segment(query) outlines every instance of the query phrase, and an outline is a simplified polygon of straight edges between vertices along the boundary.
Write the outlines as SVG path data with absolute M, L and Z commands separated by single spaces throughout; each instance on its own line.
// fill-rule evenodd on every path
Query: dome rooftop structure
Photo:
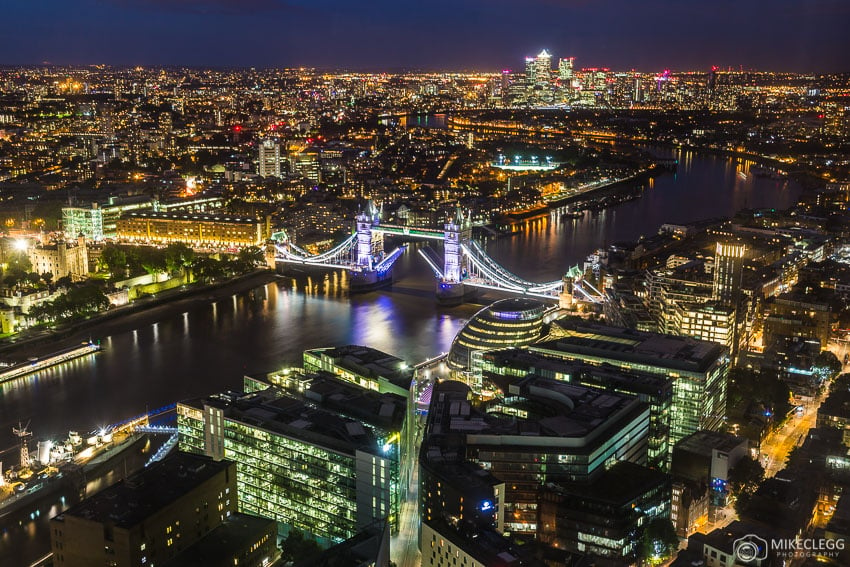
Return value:
M 537 341 L 542 337 L 544 316 L 548 309 L 547 305 L 541 301 L 525 298 L 513 298 L 498 301 L 476 313 L 459 332 L 452 343 L 447 360 L 450 368 L 457 370 L 464 370 L 470 368 L 472 352 L 483 351 L 528 345 Z

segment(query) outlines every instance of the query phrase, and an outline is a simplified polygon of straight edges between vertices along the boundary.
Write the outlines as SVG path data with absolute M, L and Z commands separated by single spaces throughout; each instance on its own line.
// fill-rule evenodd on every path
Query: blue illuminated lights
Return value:
M 487 500 L 486 500 L 481 503 L 480 508 L 481 512 L 486 512 L 491 510 L 493 509 L 493 505 L 491 501 Z

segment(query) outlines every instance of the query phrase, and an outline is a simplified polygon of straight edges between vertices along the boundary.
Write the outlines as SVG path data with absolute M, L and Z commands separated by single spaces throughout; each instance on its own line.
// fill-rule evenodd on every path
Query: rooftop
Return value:
M 345 345 L 347 346 L 314 349 L 305 351 L 304 355 L 323 356 L 329 358 L 338 366 L 368 377 L 383 378 L 403 389 L 408 390 L 413 376 L 413 371 L 404 360 L 370 347 L 358 345 Z
M 290 438 L 297 439 L 329 449 L 351 455 L 358 449 L 375 454 L 379 451 L 378 437 L 387 433 L 362 421 L 347 417 L 286 394 L 282 395 L 280 390 L 271 389 L 255 393 L 229 392 L 189 401 L 183 404 L 202 410 L 205 405 L 222 408 L 226 420 L 242 423 Z
M 587 384 L 589 382 L 595 386 L 653 396 L 658 395 L 671 388 L 671 380 L 665 376 L 621 369 L 608 364 L 593 365 L 577 360 L 567 360 L 549 356 L 523 348 L 511 348 L 484 353 L 483 359 L 497 365 L 538 375 L 548 378 L 567 376 L 572 380 Z M 486 372 L 484 374 L 497 383 L 504 381 Z
M 170 212 L 145 210 L 143 211 L 133 211 L 122 214 L 122 219 L 153 219 L 183 221 L 194 221 L 217 222 L 240 224 L 253 223 L 257 223 L 262 222 L 256 218 L 248 217 L 242 217 L 235 215 L 223 214 L 194 213 L 179 211 Z
M 55 518 L 61 521 L 66 515 L 100 523 L 111 523 L 120 528 L 131 528 L 178 500 L 200 485 L 206 482 L 233 465 L 229 460 L 215 461 L 208 457 L 181 452 L 177 452 L 157 463 L 119 482 L 72 507 Z
M 272 384 L 287 395 L 335 412 L 360 420 L 373 426 L 388 430 L 398 431 L 402 428 L 406 413 L 407 398 L 391 393 L 379 393 L 342 380 L 329 372 L 319 371 L 315 372 L 299 374 L 294 380 L 291 373 L 282 380 L 275 380 L 279 373 L 271 373 L 254 379 Z
M 748 443 L 747 439 L 724 433 L 705 430 L 699 430 L 687 436 L 677 443 L 675 449 L 697 454 L 711 458 L 713 450 L 724 452 L 730 452 L 741 445 Z
M 481 408 L 473 406 L 467 398 L 469 388 L 458 382 L 444 382 L 439 384 L 433 394 L 426 434 L 426 439 L 436 438 L 435 451 L 426 451 L 428 460 L 439 457 L 440 445 L 444 455 L 452 452 L 450 438 L 460 436 L 474 436 L 476 442 L 485 443 L 489 436 L 505 446 L 513 444 L 538 446 L 543 443 L 554 447 L 566 443 L 579 452 L 582 446 L 588 447 L 601 440 L 603 436 L 594 435 L 598 431 L 647 410 L 648 406 L 632 396 L 533 376 L 513 379 L 505 398 L 490 402 Z
M 554 322 L 566 336 L 532 345 L 529 349 L 559 356 L 589 356 L 615 361 L 619 361 L 705 374 L 721 357 L 727 349 L 716 343 L 687 337 L 646 332 L 609 326 L 597 323 L 570 319 L 561 319 Z

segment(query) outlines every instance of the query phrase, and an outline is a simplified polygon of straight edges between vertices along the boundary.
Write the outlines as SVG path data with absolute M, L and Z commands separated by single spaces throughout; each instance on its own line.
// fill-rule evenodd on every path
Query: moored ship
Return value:
M 130 429 L 113 432 L 103 431 L 84 437 L 73 430 L 64 441 L 56 443 L 48 440 L 38 442 L 35 454 L 29 452 L 29 438 L 31 434 L 27 427 L 19 426 L 12 429 L 21 442 L 19 463 L 4 470 L 0 463 L 0 517 L 6 516 L 63 488 L 78 490 L 85 484 L 84 479 L 96 468 L 135 447 L 141 447 L 146 438 L 144 434 L 133 433 Z

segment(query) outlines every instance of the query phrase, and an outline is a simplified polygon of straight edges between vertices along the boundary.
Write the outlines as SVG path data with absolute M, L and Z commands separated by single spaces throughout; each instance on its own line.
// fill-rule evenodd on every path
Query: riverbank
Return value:
M 137 300 L 132 304 L 110 310 L 103 314 L 86 320 L 63 325 L 51 331 L 42 331 L 37 336 L 23 337 L 14 342 L 8 341 L 0 345 L 0 358 L 5 359 L 24 360 L 29 357 L 41 355 L 88 340 L 96 341 L 111 334 L 123 332 L 173 316 L 199 305 L 208 303 L 261 286 L 276 280 L 280 277 L 275 272 L 268 270 L 260 270 L 222 282 L 198 287 L 190 286 L 185 289 L 164 292 L 155 297 Z

